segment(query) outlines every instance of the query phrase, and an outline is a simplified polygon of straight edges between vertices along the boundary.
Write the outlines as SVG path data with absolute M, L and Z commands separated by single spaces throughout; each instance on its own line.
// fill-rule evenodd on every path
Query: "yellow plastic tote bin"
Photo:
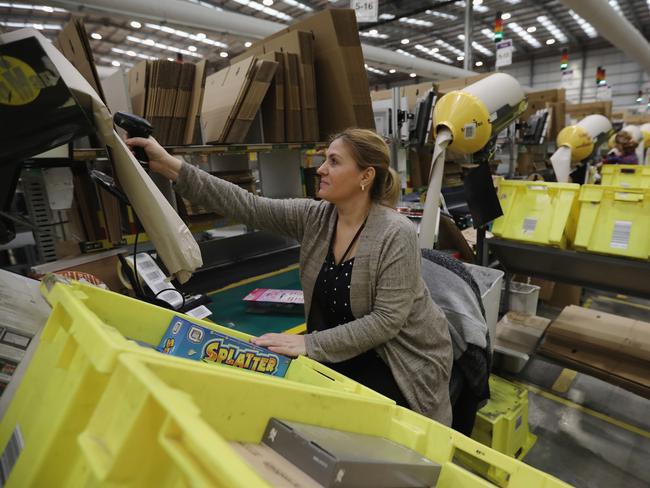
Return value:
M 523 387 L 516 385 L 497 376 L 492 375 L 489 380 L 491 397 L 486 405 L 478 412 L 471 437 L 481 443 L 509 456 L 522 460 L 536 442 L 536 436 L 530 432 L 528 421 L 528 391 Z M 498 485 L 505 486 L 507 480 L 504 472 L 478 460 L 461 457 L 461 462 L 474 470 L 479 472 Z
M 650 167 L 638 165 L 613 165 L 603 165 L 601 170 L 602 180 L 602 185 L 607 186 L 616 186 L 624 188 L 650 188 Z
M 594 185 L 582 185 L 579 199 L 580 205 L 580 214 L 574 246 L 575 249 L 640 259 L 650 259 L 650 189 L 626 189 L 618 187 Z
M 443 466 L 437 487 L 488 487 L 492 484 L 453 462 L 457 454 L 464 453 L 505 472 L 509 479 L 508 486 L 532 488 L 568 486 L 555 478 L 513 459 L 409 410 L 368 397 L 346 393 L 323 395 L 316 387 L 308 386 L 301 388 L 275 377 L 268 378 L 239 371 L 228 375 L 224 369 L 201 363 L 198 368 L 187 362 L 171 362 L 159 357 L 123 354 L 89 422 L 76 438 L 77 446 L 56 456 L 58 462 L 35 464 L 28 454 L 30 444 L 47 441 L 36 433 L 24 437 L 25 447 L 11 473 L 8 486 L 26 486 L 45 479 L 53 486 L 100 486 L 123 487 L 158 486 L 262 487 L 269 486 L 255 470 L 234 450 L 232 442 L 259 444 L 269 419 L 273 418 L 387 438 L 415 450 Z
M 568 183 L 556 183 L 509 180 L 500 181 L 498 194 L 504 215 L 494 221 L 492 231 L 494 235 L 503 238 L 534 244 L 560 247 L 564 249 L 574 236 L 578 210 L 577 199 L 580 185 Z
M 42 332 L 40 342 L 34 355 L 0 425 L 0 454 L 11 441 L 18 443 L 20 438 L 39 440 L 30 442 L 30 462 L 55 466 L 76 446 L 76 437 L 85 427 L 117 364 L 119 356 L 128 352 L 144 357 L 158 358 L 171 364 L 184 364 L 190 369 L 208 367 L 238 378 L 252 376 L 262 381 L 280 381 L 295 389 L 307 388 L 314 397 L 350 395 L 370 398 L 386 404 L 393 404 L 393 401 L 308 358 L 300 357 L 292 362 L 285 377 L 281 378 L 219 364 L 205 364 L 196 361 L 165 355 L 126 339 L 124 336 L 157 346 L 175 312 L 94 287 L 77 283 L 68 285 L 47 280 L 42 287 L 43 293 L 54 308 Z M 249 336 L 208 322 L 185 317 L 207 327 L 245 339 Z M 52 486 L 60 486 L 52 480 Z M 28 486 L 21 482 L 18 486 Z

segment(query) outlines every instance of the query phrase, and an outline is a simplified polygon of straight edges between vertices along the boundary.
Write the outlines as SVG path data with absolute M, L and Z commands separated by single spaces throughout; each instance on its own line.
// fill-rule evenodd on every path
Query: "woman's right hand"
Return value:
M 149 167 L 152 171 L 160 174 L 173 181 L 177 179 L 182 166 L 182 162 L 168 153 L 153 137 L 146 138 L 134 137 L 125 140 L 128 147 L 132 150 L 137 147 L 144 148 L 149 160 Z

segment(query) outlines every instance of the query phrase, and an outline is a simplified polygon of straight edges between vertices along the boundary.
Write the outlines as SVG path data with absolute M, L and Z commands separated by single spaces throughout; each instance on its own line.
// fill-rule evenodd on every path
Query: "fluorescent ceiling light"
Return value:
M 475 66 L 479 67 L 483 66 L 483 62 L 481 61 L 476 61 L 475 64 Z
M 92 33 L 91 34 L 91 38 L 95 39 L 96 40 L 101 40 L 102 38 L 101 34 L 94 32 Z
M 146 23 L 145 27 L 155 30 L 160 30 L 160 31 L 175 35 L 182 38 L 188 39 L 224 49 L 228 48 L 228 45 L 222 42 L 216 41 L 204 36 L 206 34 L 199 33 L 203 35 L 195 34 L 191 34 L 187 32 L 169 27 L 170 26 L 162 26 L 155 24 L 150 23 Z
M 384 20 L 392 20 L 396 17 L 394 16 L 396 15 L 383 13 L 379 15 L 379 19 Z
M 372 73 L 385 76 L 387 74 L 386 72 L 375 68 L 370 66 L 366 65 L 366 70 Z
M 450 14 L 433 10 L 426 10 L 426 14 L 445 19 L 450 20 L 456 20 L 458 17 L 455 15 Z
M 440 46 L 444 47 L 453 53 L 459 56 L 463 56 L 464 52 L 463 51 L 440 39 L 438 39 L 434 42 Z
M 391 69 L 390 68 L 389 73 L 392 74 L 396 73 L 396 69 Z
M 414 58 L 416 57 L 412 54 L 408 52 L 398 48 L 397 50 L 396 48 L 396 52 L 403 55 L 409 57 Z
M 596 38 L 598 36 L 597 32 L 593 26 L 572 10 L 569 10 L 569 13 L 576 23 L 578 24 L 588 37 L 592 38 Z
M 255 1 L 249 0 L 233 0 L 239 4 L 264 13 L 270 16 L 278 18 L 282 20 L 288 21 L 292 21 L 293 17 L 287 15 L 277 10 L 264 5 Z
M 282 0 L 283 2 L 284 3 L 293 7 L 298 8 L 307 12 L 312 12 L 313 10 L 314 9 L 302 3 L 295 0 Z
M 487 56 L 494 56 L 493 52 L 488 49 L 484 46 L 475 41 L 472 42 L 472 47 L 483 54 Z M 464 34 L 459 34 L 458 38 L 462 41 L 466 40 Z
M 402 17 L 398 19 L 399 22 L 406 23 L 411 25 L 415 25 L 423 27 L 432 27 L 433 23 L 432 22 L 423 20 L 406 17 Z
M 451 64 L 454 62 L 451 59 L 445 56 L 438 54 L 439 50 L 438 48 L 432 48 L 430 49 L 418 44 L 413 47 L 418 50 L 441 61 Z
M 537 30 L 535 26 L 531 26 L 526 29 L 526 31 L 529 33 L 533 33 L 537 31 L 535 30 Z
M 198 58 L 204 58 L 201 54 L 184 49 L 181 49 L 174 46 L 170 46 L 166 44 L 156 42 L 152 45 L 149 39 L 144 39 L 134 36 L 128 36 L 126 37 L 127 41 L 136 43 L 163 50 L 166 50 Z
M 56 12 L 64 13 L 68 11 L 67 10 L 60 8 L 48 6 L 27 4 L 10 2 L 0 2 L 0 8 L 9 8 L 20 9 L 41 11 L 49 13 Z
M 403 39 L 400 41 L 402 45 L 406 45 L 410 43 L 409 39 Z
M 0 25 L 5 27 L 18 28 L 33 28 L 39 30 L 61 30 L 63 26 L 56 24 L 42 24 L 36 23 L 14 22 L 8 22 L 0 21 Z
M 551 45 L 555 44 L 556 40 L 553 38 L 546 40 L 546 45 Z
M 568 42 L 568 39 L 564 32 L 557 27 L 552 21 L 545 16 L 538 16 L 537 21 L 555 38 L 562 43 Z
M 117 67 L 121 66 L 120 65 L 120 62 L 116 60 L 114 60 L 111 62 L 112 66 Z
M 388 39 L 389 36 L 385 34 L 377 33 L 379 32 L 375 29 L 371 29 L 373 30 L 367 31 L 359 32 L 359 35 L 363 37 L 382 39 Z
M 136 21 L 131 21 L 130 24 L 130 26 L 136 29 L 138 29 L 142 27 L 142 24 L 140 22 Z
M 487 6 L 473 2 L 473 10 L 474 10 L 480 13 L 485 13 L 489 11 L 489 9 Z M 453 4 L 461 8 L 466 8 L 466 2 L 464 1 L 458 1 Z
M 511 14 L 506 12 L 502 14 L 502 20 L 509 20 L 511 18 Z
M 244 43 L 244 45 L 247 49 L 248 48 L 252 46 L 252 42 L 248 41 Z
M 520 26 L 516 22 L 512 22 L 508 24 L 509 29 L 510 28 L 525 41 L 531 46 L 535 48 L 541 48 L 541 43 L 535 38 L 528 33 Z
M 414 78 L 418 75 L 417 74 L 413 72 L 408 75 L 412 78 Z

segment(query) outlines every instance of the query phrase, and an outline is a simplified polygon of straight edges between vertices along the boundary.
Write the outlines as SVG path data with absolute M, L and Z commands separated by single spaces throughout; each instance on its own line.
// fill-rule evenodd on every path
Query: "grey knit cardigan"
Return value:
M 350 301 L 355 320 L 327 330 L 309 333 L 305 337 L 307 356 L 321 362 L 341 362 L 373 348 L 388 365 L 401 391 L 413 410 L 447 425 L 451 424 L 451 407 L 449 397 L 449 384 L 453 355 L 447 321 L 442 310 L 433 303 L 422 277 L 420 253 L 415 226 L 408 219 L 389 208 L 373 203 L 365 226 L 359 238 L 351 280 Z M 290 236 L 300 242 L 300 276 L 304 294 L 306 318 L 309 324 L 321 321 L 323 317 L 315 317 L 316 309 L 311 307 L 314 285 L 327 254 L 336 219 L 336 207 L 331 203 L 306 199 L 273 199 L 256 196 L 235 185 L 213 176 L 185 162 L 174 187 L 182 196 L 205 207 L 254 227 Z

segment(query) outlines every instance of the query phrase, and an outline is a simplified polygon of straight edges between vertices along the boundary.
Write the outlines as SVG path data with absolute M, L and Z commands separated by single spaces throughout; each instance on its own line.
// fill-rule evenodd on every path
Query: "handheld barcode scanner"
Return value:
M 113 117 L 113 120 L 115 124 L 126 131 L 129 138 L 134 137 L 148 138 L 153 133 L 153 128 L 149 121 L 139 116 L 123 112 L 116 112 Z M 142 162 L 149 162 L 148 158 L 144 149 L 138 146 L 135 150 L 135 155 L 138 160 Z

